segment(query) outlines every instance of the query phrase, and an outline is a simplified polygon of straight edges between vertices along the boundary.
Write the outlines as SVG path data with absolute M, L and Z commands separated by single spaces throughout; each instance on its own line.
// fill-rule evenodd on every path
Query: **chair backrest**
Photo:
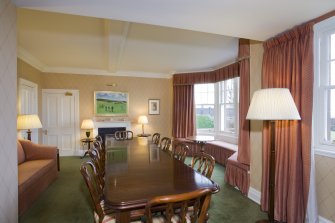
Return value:
M 204 223 L 207 219 L 206 215 L 210 204 L 212 190 L 205 188 L 201 189 L 187 193 L 180 194 L 174 195 L 161 196 L 153 198 L 147 202 L 146 207 L 147 223 L 153 223 L 153 217 L 152 212 L 154 212 L 156 206 L 162 207 L 166 207 L 165 214 L 166 222 L 171 223 L 172 219 L 177 220 L 173 222 L 185 222 L 188 217 L 190 222 Z M 193 205 L 193 210 L 189 212 L 188 207 Z
M 93 147 L 88 152 L 92 162 L 95 164 L 95 167 L 98 174 L 98 177 L 102 179 L 99 180 L 103 183 L 104 183 L 104 180 L 103 179 L 105 175 L 105 158 L 102 157 L 106 155 L 103 155 L 97 148 Z
M 189 152 L 189 148 L 186 144 L 182 143 L 178 143 L 178 145 L 177 143 L 173 149 L 173 157 L 183 162 L 185 161 L 188 150 Z
M 215 165 L 215 161 L 214 157 L 206 153 L 202 152 L 201 152 L 194 155 L 191 162 L 191 167 L 203 175 L 210 179 L 214 169 Z
M 103 141 L 101 136 L 99 135 L 98 134 L 95 138 L 96 141 L 100 142 L 101 146 L 103 143 Z
M 154 133 L 152 137 L 152 142 L 157 145 L 158 145 L 160 140 L 160 134 L 158 133 Z
M 103 189 L 100 187 L 98 178 L 97 177 L 97 172 L 95 164 L 90 160 L 87 161 L 81 164 L 80 171 L 88 188 L 91 198 L 93 202 L 95 212 L 96 212 L 99 217 L 99 221 L 101 222 L 104 217 L 104 213 L 102 208 L 100 204 L 103 199 Z
M 160 148 L 164 151 L 169 151 L 171 145 L 171 141 L 172 142 L 170 138 L 166 137 L 163 137 L 160 143 Z
M 133 138 L 133 132 L 129 130 L 125 131 L 116 131 L 114 134 L 114 138 L 119 141 L 124 140 L 132 140 Z
M 132 140 L 133 138 L 133 132 L 129 130 L 127 130 L 126 133 L 126 139 L 128 140 Z
M 114 134 L 115 140 L 121 141 L 126 139 L 127 138 L 127 134 L 126 131 L 116 131 Z

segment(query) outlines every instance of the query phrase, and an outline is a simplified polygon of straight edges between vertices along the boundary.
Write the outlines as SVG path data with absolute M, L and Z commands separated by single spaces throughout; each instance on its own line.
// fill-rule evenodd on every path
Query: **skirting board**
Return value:
M 257 190 L 251 187 L 249 187 L 248 198 L 255 202 L 256 203 L 260 205 L 260 201 L 261 195 L 260 191 Z M 334 223 L 334 222 L 327 219 L 321 216 L 319 216 L 319 223 Z

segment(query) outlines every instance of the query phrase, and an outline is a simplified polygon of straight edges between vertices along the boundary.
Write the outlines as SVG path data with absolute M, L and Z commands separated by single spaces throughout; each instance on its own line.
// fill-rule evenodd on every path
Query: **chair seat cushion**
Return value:
M 166 217 L 162 215 L 158 216 L 153 217 L 152 222 L 155 223 L 163 223 L 167 222 Z M 181 219 L 179 215 L 175 215 L 171 218 L 171 222 L 174 223 L 181 223 Z M 192 210 L 187 212 L 186 215 L 186 223 L 191 223 L 191 219 L 190 215 L 191 216 L 193 212 L 193 207 Z

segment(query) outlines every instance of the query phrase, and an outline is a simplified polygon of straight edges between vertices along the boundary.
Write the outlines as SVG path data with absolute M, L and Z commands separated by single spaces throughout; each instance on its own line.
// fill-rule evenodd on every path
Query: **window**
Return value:
M 313 145 L 316 153 L 328 156 L 335 157 L 335 18 L 330 18 L 314 26 L 315 34 L 314 42 L 315 48 L 315 61 L 314 96 L 313 119 L 313 135 L 314 141 Z
M 197 132 L 204 134 L 212 134 L 218 136 L 219 139 L 221 137 L 219 136 L 232 138 L 236 139 L 232 142 L 236 141 L 238 132 L 238 120 L 239 86 L 239 77 L 220 82 L 207 84 L 196 84 L 195 87 L 196 121 Z

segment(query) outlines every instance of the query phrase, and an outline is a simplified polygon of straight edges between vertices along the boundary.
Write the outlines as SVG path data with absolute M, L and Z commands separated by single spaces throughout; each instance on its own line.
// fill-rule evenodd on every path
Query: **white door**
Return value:
M 43 125 L 43 143 L 49 145 L 54 145 L 58 147 L 61 156 L 79 155 L 79 139 L 80 135 L 79 128 L 79 90 L 47 89 L 42 89 Z
M 38 114 L 38 86 L 37 84 L 27 80 L 21 78 L 19 79 L 18 106 L 19 114 Z M 31 141 L 38 143 L 38 129 L 32 129 L 31 137 Z M 21 129 L 19 138 L 27 138 L 27 130 L 22 130 Z

